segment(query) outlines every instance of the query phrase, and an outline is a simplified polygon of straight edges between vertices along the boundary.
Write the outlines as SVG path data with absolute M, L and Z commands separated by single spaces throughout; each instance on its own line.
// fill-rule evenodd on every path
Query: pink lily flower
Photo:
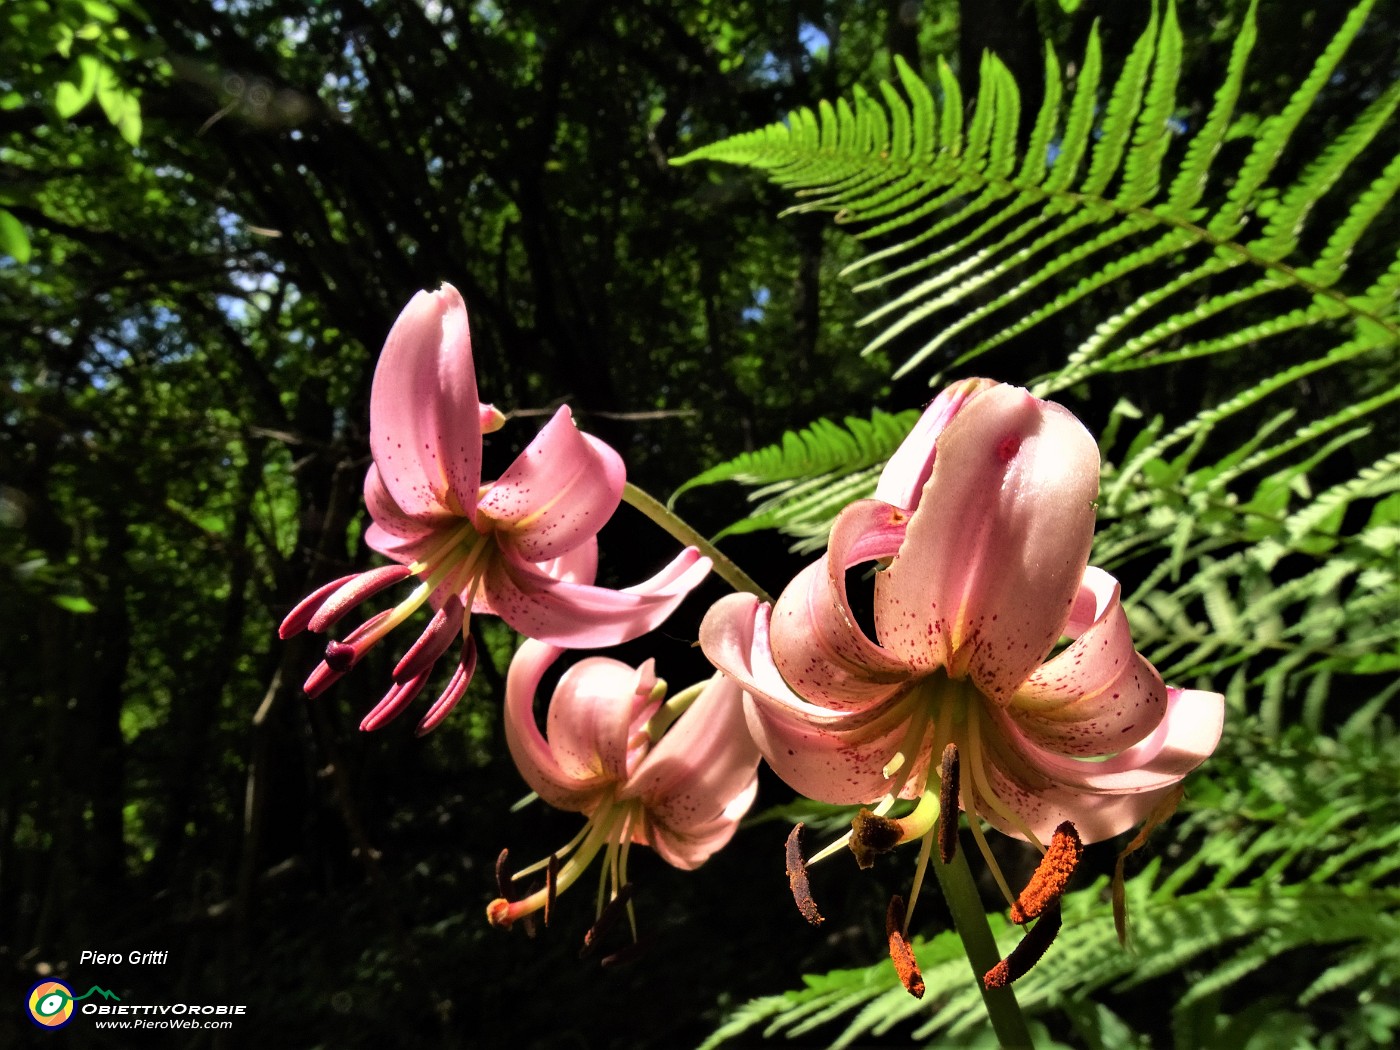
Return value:
M 415 294 L 390 331 L 375 372 L 370 403 L 372 464 L 365 480 L 364 497 L 373 522 L 366 532 L 367 545 L 400 564 L 345 577 L 315 591 L 289 613 L 278 631 L 284 639 L 305 629 L 324 632 L 351 608 L 381 590 L 412 576 L 420 581 L 408 598 L 327 647 L 326 657 L 304 684 L 307 694 L 314 697 L 347 672 L 365 653 L 427 601 L 436 614 L 394 671 L 394 686 L 360 724 L 374 730 L 396 716 L 422 689 L 437 661 L 460 636 L 464 642 L 456 672 L 417 728 L 420 734 L 436 727 L 465 692 L 475 667 L 476 651 L 467 627 L 471 613 L 496 614 L 521 633 L 564 647 L 601 647 L 628 641 L 660 625 L 707 573 L 711 562 L 689 547 L 650 580 L 621 591 L 592 585 L 597 565 L 597 533 L 620 503 L 626 472 L 614 449 L 577 429 L 566 406 L 558 411 L 497 482 L 481 483 L 482 435 L 500 427 L 505 417 L 479 400 L 465 304 L 456 289 L 445 283 L 438 292 Z
M 527 640 L 515 654 L 508 676 L 504 718 L 507 745 L 524 779 L 547 804 L 588 817 L 584 830 L 561 851 L 516 875 L 515 879 L 547 867 L 547 886 L 521 900 L 498 898 L 486 909 L 490 923 L 503 927 L 548 905 L 581 875 L 602 850 L 614 900 L 627 886 L 628 851 L 633 842 L 648 846 L 670 864 L 685 871 L 695 869 L 729 841 L 756 796 L 759 752 L 747 733 L 739 689 L 719 673 L 664 702 L 665 683 L 656 677 L 651 659 L 636 669 L 609 658 L 589 657 L 567 670 L 554 690 L 543 735 L 536 722 L 533 703 L 542 678 L 562 650 L 539 642 Z M 601 885 L 598 906 L 601 914 L 605 902 Z M 572 854 L 556 871 L 559 856 Z
M 1115 579 L 1089 564 L 1100 461 L 1094 440 L 1072 413 L 1018 388 L 975 381 L 960 385 L 937 400 L 880 479 L 880 498 L 853 503 L 834 522 L 827 553 L 791 582 L 771 609 L 745 593 L 723 598 L 706 614 L 699 637 L 706 656 L 745 690 L 747 722 L 766 760 L 785 781 L 809 798 L 840 804 L 874 804 L 876 822 L 901 797 L 921 800 L 911 815 L 876 829 L 885 847 L 931 834 L 940 809 L 967 811 L 971 830 L 1009 902 L 1013 896 L 982 839 L 982 820 L 1041 849 L 1050 840 L 1060 890 L 1078 856 L 1076 843 L 1108 839 L 1139 823 L 1217 745 L 1223 726 L 1223 697 L 1218 693 L 1170 688 L 1134 648 Z M 847 593 L 847 570 L 868 561 L 883 567 L 874 580 L 874 640 L 858 624 Z M 940 759 L 950 743 L 953 773 L 940 800 Z

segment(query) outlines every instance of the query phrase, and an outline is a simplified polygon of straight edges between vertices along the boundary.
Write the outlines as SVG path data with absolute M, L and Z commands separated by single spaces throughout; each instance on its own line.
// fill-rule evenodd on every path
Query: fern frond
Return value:
M 847 121 L 798 109 L 787 121 L 696 150 L 677 163 L 711 159 L 757 168 L 804 195 L 795 210 L 826 210 L 859 238 L 886 242 L 845 271 L 896 264 L 856 286 L 862 292 L 892 292 L 860 321 L 877 328 L 866 350 L 899 346 L 942 314 L 949 318 L 905 353 L 896 376 L 941 360 L 943 367 L 964 365 L 1129 282 L 1140 286 L 1067 352 L 1064 365 L 1032 385 L 1041 397 L 1116 373 L 1220 360 L 1252 360 L 1234 393 L 1125 460 L 1115 478 L 1119 491 L 1151 463 L 1257 414 L 1315 373 L 1353 373 L 1365 362 L 1387 362 L 1393 375 L 1400 341 L 1400 258 L 1367 273 L 1358 267 L 1358 246 L 1390 216 L 1400 188 L 1400 158 L 1393 145 L 1400 84 L 1383 85 L 1343 127 L 1314 144 L 1302 135 L 1376 2 L 1360 0 L 1279 110 L 1254 126 L 1241 150 L 1224 148 L 1241 126 L 1249 60 L 1260 33 L 1251 2 L 1202 126 L 1177 149 L 1166 127 L 1176 108 L 1183 43 L 1173 4 L 1156 13 L 1114 77 L 1106 77 L 1097 31 L 1090 34 L 1072 93 L 1066 96 L 1056 55 L 1046 53 L 1044 100 L 1018 161 L 1013 139 L 1021 95 L 1000 61 L 987 56 L 965 126 L 963 95 L 945 62 L 938 65 L 936 93 L 896 59 L 898 85 L 881 84 L 879 99 L 860 91 Z M 1256 347 L 1321 345 L 1307 361 L 1266 359 Z M 1366 392 L 1369 413 L 1383 407 L 1374 388 Z M 1299 434 L 1320 432 L 1314 421 L 1303 417 Z M 1302 163 L 1284 168 L 1285 154 Z
M 774 527 L 797 539 L 799 550 L 823 546 L 832 520 L 845 504 L 873 493 L 880 469 L 920 416 L 917 409 L 894 414 L 875 410 L 869 420 L 848 416 L 842 424 L 822 418 L 800 431 L 785 433 L 779 443 L 742 455 L 714 467 L 680 485 L 671 498 L 671 504 L 690 489 L 731 480 L 755 489 L 747 497 L 755 505 L 748 516 L 722 530 L 715 538 Z
M 1181 1024 L 1194 1005 L 1234 988 L 1286 952 L 1305 948 L 1328 963 L 1316 978 L 1292 991 L 1303 1003 L 1342 989 L 1354 996 L 1379 996 L 1400 977 L 1400 895 L 1390 875 L 1400 864 L 1400 765 L 1393 732 L 1356 734 L 1335 741 L 1296 733 L 1283 741 L 1270 740 L 1246 726 L 1236 732 L 1241 753 L 1228 760 L 1214 782 L 1196 780 L 1201 799 L 1176 832 L 1194 843 L 1168 871 L 1158 855 L 1125 883 L 1132 951 L 1121 950 L 1105 898 L 1106 878 L 1064 897 L 1062 930 L 1046 958 L 1015 986 L 1026 1015 L 1046 1015 L 1154 980 L 1175 981 L 1156 1001 L 1162 1004 L 1154 1030 L 1160 1034 L 1169 1012 Z M 956 1038 L 986 1023 L 978 991 L 956 933 L 947 931 L 913 942 L 928 991 L 922 1001 L 909 998 L 888 962 L 805 977 L 802 987 L 740 1005 L 704 1045 L 711 1048 L 761 1028 L 764 1038 L 808 1036 L 825 1026 L 831 1047 L 849 1046 L 917 1024 L 908 1035 L 915 1041 Z M 1020 935 L 999 913 L 987 917 L 1002 952 L 1009 951 Z

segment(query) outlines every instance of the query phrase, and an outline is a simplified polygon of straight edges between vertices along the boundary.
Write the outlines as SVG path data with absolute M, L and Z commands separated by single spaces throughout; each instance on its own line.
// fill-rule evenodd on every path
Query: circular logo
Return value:
M 47 980 L 36 984 L 30 991 L 27 1002 L 29 1014 L 34 1023 L 45 1028 L 56 1028 L 63 1027 L 71 1021 L 74 1013 L 74 998 L 70 988 L 60 981 Z

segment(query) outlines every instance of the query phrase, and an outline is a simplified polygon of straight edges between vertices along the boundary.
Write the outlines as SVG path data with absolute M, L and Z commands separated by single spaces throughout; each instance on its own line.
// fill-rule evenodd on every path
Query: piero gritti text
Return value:
M 117 952 L 100 952 L 84 949 L 80 954 L 79 965 L 162 965 L 168 962 L 169 952 L 164 950 L 134 950 L 127 953 Z

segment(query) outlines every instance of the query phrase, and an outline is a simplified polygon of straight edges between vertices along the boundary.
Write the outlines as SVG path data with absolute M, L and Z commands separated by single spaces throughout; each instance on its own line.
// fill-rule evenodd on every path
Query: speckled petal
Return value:
M 875 614 L 879 641 L 921 673 L 944 667 L 955 679 L 967 673 L 986 695 L 1003 704 L 1053 648 L 1073 608 L 1092 539 L 1099 459 L 1095 442 L 1076 418 L 1058 405 L 1038 400 L 1020 388 L 999 386 L 981 393 L 962 408 L 940 437 L 937 457 L 917 510 L 910 519 L 899 555 L 876 582 Z
M 916 712 L 909 696 L 899 694 L 861 711 L 836 711 L 811 703 L 791 690 L 774 665 L 769 639 L 769 607 L 748 594 L 735 594 L 720 600 L 707 613 L 700 630 L 701 647 L 708 659 L 745 691 L 745 711 L 749 730 L 766 761 L 783 780 L 803 794 L 816 800 L 841 804 L 875 801 L 888 791 L 891 783 L 882 770 L 904 741 Z M 916 791 L 923 771 L 915 769 L 908 783 Z M 921 755 L 926 749 L 920 746 L 914 752 Z
M 746 730 L 741 691 L 733 682 L 717 673 L 691 705 L 643 758 L 617 798 L 621 800 L 639 798 L 645 803 L 650 844 L 669 862 L 686 870 L 698 866 L 731 835 L 756 790 L 760 754 Z
M 625 481 L 625 470 L 619 455 L 604 443 L 580 432 L 573 422 L 569 407 L 562 406 L 499 480 L 491 484 L 479 501 L 478 518 L 484 529 L 489 519 L 502 546 L 510 547 L 526 562 L 546 561 L 575 548 L 595 536 L 619 505 Z
M 827 554 L 804 570 L 784 589 L 773 609 L 770 628 L 773 658 L 782 676 L 792 690 L 810 702 L 834 710 L 858 710 L 900 691 L 909 680 L 909 669 L 896 655 L 884 650 L 864 634 L 851 611 L 846 588 L 846 568 L 894 555 L 903 540 L 906 516 L 895 507 L 869 499 L 846 507 L 833 525 Z
M 439 541 L 441 531 L 456 525 L 462 520 L 445 510 L 425 512 L 416 517 L 409 515 L 394 501 L 377 466 L 371 463 L 363 488 L 364 500 L 373 522 L 366 531 L 366 543 L 375 551 L 407 565 Z
M 1223 727 L 1225 698 L 1219 693 L 1168 688 L 1167 712 L 1151 735 L 1107 761 L 1089 761 L 1069 758 L 1046 751 L 1022 734 L 1006 710 L 994 711 L 991 716 L 1000 729 L 988 747 L 986 768 L 994 790 L 1044 842 L 1061 820 L 1072 820 L 1086 843 L 1109 839 L 1141 822 L 1166 792 L 1204 761 L 1217 747 Z M 1007 834 L 1024 838 L 1014 826 L 994 813 L 984 810 L 983 815 Z
M 1067 756 L 1099 756 L 1118 753 L 1147 736 L 1157 727 L 1166 711 L 1167 689 L 1153 666 L 1135 651 L 1128 622 L 1120 604 L 1117 580 L 1092 566 L 1086 570 L 1081 591 L 1092 594 L 1095 606 L 1094 620 L 1066 650 L 1036 670 L 1015 694 L 1009 712 L 1023 732 L 1045 749 Z
M 706 823 L 692 824 L 680 831 L 667 825 L 647 820 L 633 839 L 649 846 L 666 862 L 683 870 L 693 870 L 730 841 L 738 828 L 740 817 L 750 809 L 757 794 L 758 780 L 755 774 L 741 794 L 733 798 L 729 807 L 716 818 Z
M 375 462 L 396 505 L 414 520 L 446 511 L 459 516 L 471 515 L 480 483 L 481 443 L 481 415 L 465 304 L 456 289 L 445 283 L 437 293 L 417 292 L 391 329 L 375 371 L 370 400 L 370 444 Z

